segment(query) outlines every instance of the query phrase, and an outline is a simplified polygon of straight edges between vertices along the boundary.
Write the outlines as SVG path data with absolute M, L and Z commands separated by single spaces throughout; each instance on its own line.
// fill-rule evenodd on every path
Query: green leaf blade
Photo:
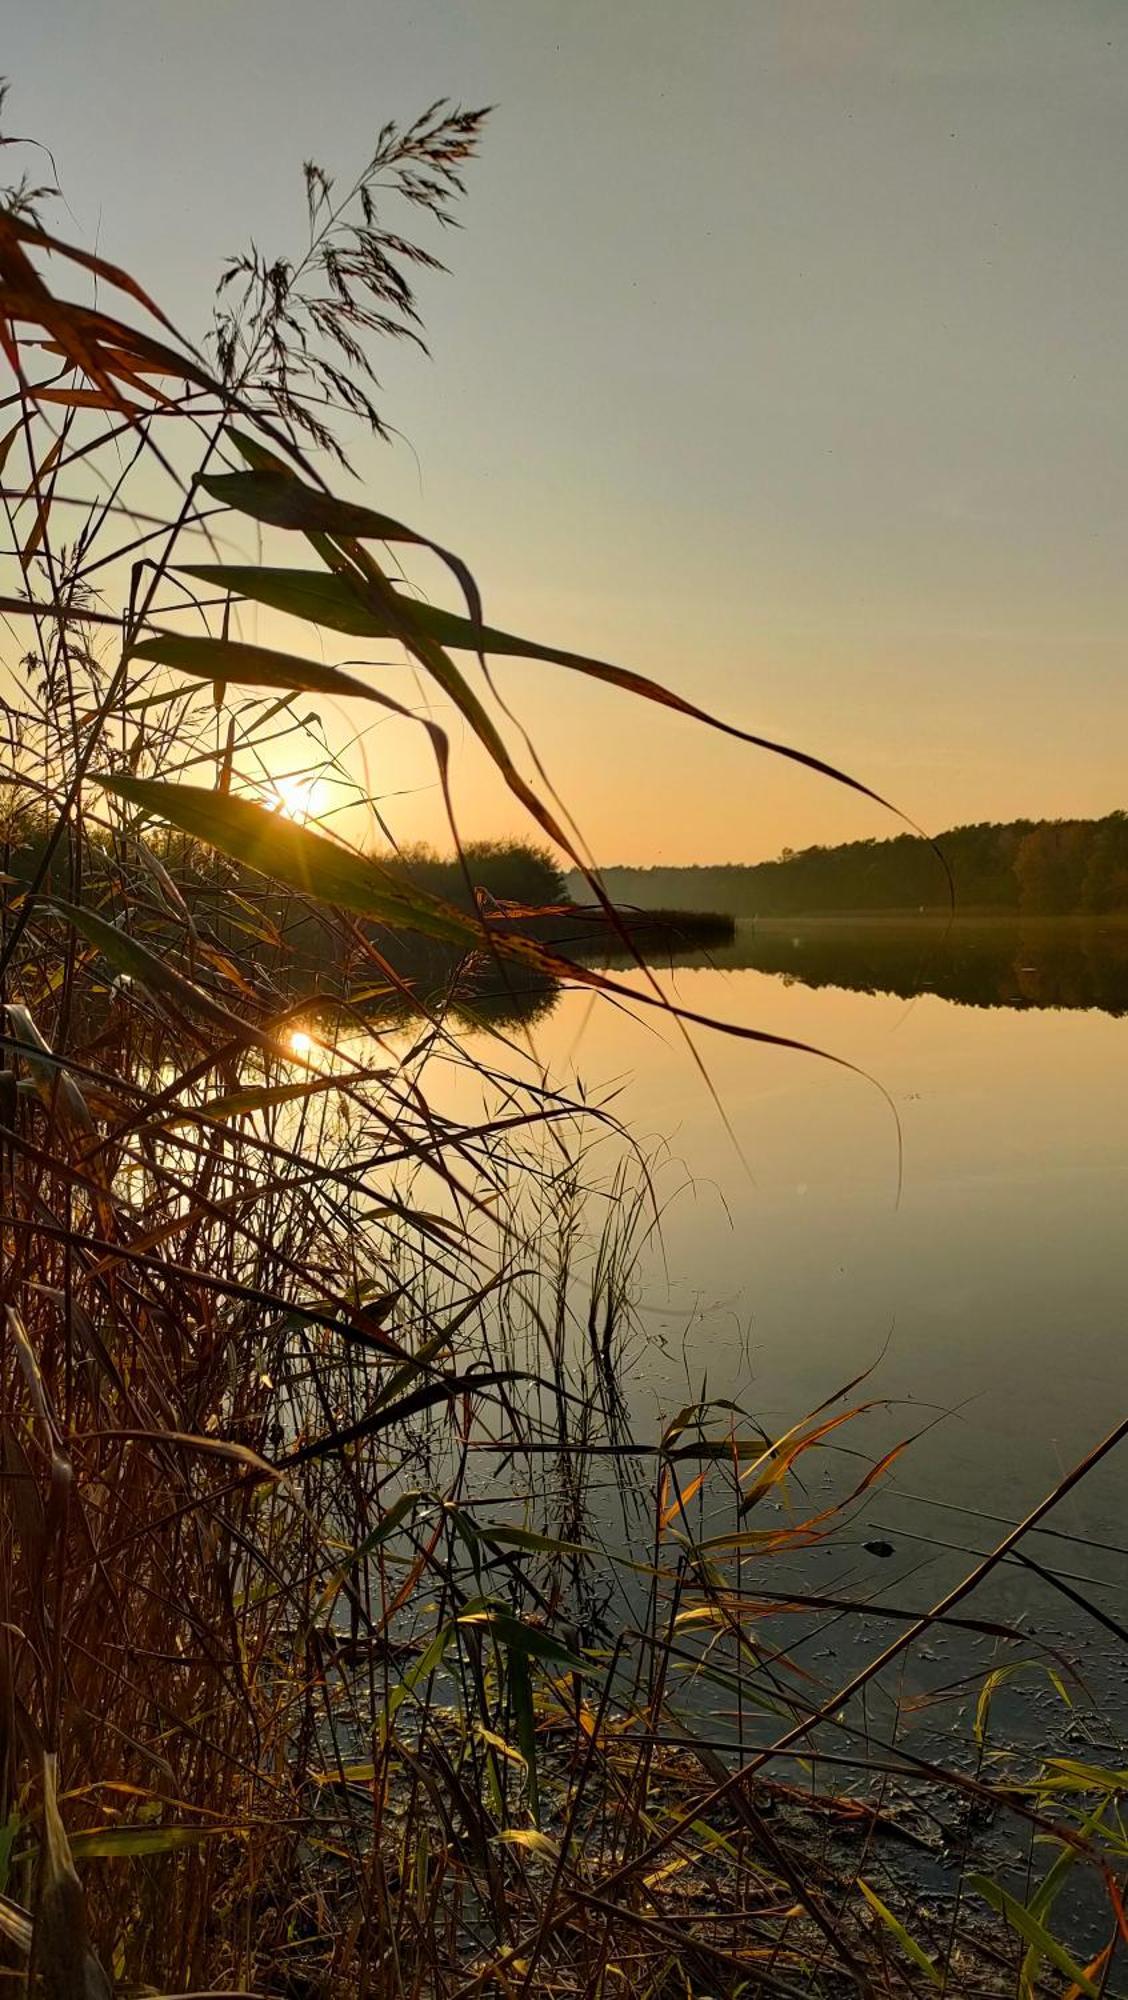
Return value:
M 413 929 L 468 950 L 482 945 L 481 927 L 454 907 L 391 875 L 376 862 L 358 854 L 326 836 L 244 798 L 203 788 L 115 774 L 96 777 L 104 790 L 258 871 L 318 900 L 346 908 L 393 928 Z

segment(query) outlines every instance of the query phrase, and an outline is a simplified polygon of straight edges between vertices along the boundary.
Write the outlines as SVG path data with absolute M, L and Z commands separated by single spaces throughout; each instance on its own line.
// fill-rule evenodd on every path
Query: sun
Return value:
M 302 824 L 317 819 L 327 806 L 328 788 L 318 776 L 300 773 L 280 775 L 271 779 L 268 803 L 287 818 Z
M 284 1039 L 288 1046 L 288 1059 L 303 1070 L 324 1074 L 326 1070 L 328 1052 L 325 1044 L 313 1033 L 299 1026 L 287 1031 Z

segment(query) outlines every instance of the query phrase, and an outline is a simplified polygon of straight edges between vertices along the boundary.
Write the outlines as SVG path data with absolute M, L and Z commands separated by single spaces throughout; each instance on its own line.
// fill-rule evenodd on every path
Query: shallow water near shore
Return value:
M 535 1052 L 557 1082 L 599 1095 L 616 1085 L 615 1109 L 655 1158 L 663 1229 L 640 1274 L 639 1308 L 646 1338 L 633 1349 L 626 1390 L 634 1436 L 654 1439 L 675 1410 L 702 1394 L 734 1401 L 776 1436 L 862 1371 L 874 1371 L 852 1397 L 882 1400 L 842 1442 L 838 1474 L 921 1432 L 826 1546 L 803 1557 L 806 1586 L 924 1609 L 1112 1428 L 1128 1404 L 1124 1351 L 1128 1276 L 1128 1031 L 1116 1012 L 1128 932 L 1113 925 L 1106 942 L 1075 925 L 850 927 L 740 925 L 734 946 L 664 968 L 668 989 L 690 1011 L 807 1043 L 854 1066 L 693 1030 L 707 1084 L 677 1028 L 648 1008 L 638 1018 L 570 991 L 534 1027 Z M 1070 1495 L 1027 1551 L 1119 1621 L 1128 1607 L 1128 1557 L 1121 1553 L 1128 1461 L 1122 1448 Z M 999 1570 L 971 1607 L 1069 1652 L 1107 1722 L 1118 1730 L 1128 1717 L 1122 1656 L 1100 1623 L 1034 1572 L 1016 1563 Z M 914 1695 L 995 1661 L 992 1645 L 940 1634 L 909 1671 Z M 812 1639 L 820 1670 L 838 1680 L 875 1646 L 876 1631 L 839 1620 L 831 1638 Z M 1031 1693 L 1017 1688 L 997 1697 L 1023 1735 L 1031 1722 Z M 1053 1727 L 1085 1739 L 1080 1706 Z M 975 1710 L 974 1688 L 954 1703 L 966 1724 Z M 809 1490 L 776 1505 L 795 1511 L 813 1498 Z M 641 988 L 644 974 L 620 968 L 616 976 Z

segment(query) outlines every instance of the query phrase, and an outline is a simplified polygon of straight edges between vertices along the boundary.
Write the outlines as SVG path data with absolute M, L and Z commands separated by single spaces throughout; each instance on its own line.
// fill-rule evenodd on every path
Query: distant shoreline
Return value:
M 852 911 L 808 912 L 736 917 L 735 922 L 773 933 L 815 924 L 830 927 L 879 930 L 920 927 L 954 927 L 992 929 L 1074 928 L 1080 930 L 1128 930 L 1128 909 L 1107 912 L 1027 913 L 1010 909 L 951 911 L 941 909 L 877 911 L 861 909 Z
M 985 915 L 1102 917 L 1128 914 L 1128 814 L 1118 810 L 1099 819 L 991 821 L 951 828 L 930 840 L 907 831 L 888 838 L 782 851 L 777 859 L 754 863 L 653 864 L 642 868 L 611 864 L 600 870 L 603 885 L 613 902 L 638 906 L 722 911 L 763 921 L 802 915 L 872 917 L 924 912 L 947 916 L 953 892 L 957 909 Z M 569 875 L 564 887 L 579 895 L 579 877 Z

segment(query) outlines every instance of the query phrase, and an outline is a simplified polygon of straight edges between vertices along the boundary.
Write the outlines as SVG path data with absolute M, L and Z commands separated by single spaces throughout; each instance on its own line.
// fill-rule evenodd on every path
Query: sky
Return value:
M 35 0 L 7 17 L 1 59 L 12 84 L 7 124 L 51 145 L 71 214 L 65 229 L 135 271 L 189 333 L 203 333 L 221 260 L 252 237 L 271 254 L 302 246 L 305 157 L 344 177 L 362 164 L 384 119 L 408 120 L 436 97 L 495 106 L 460 219 L 439 245 L 450 272 L 421 286 L 431 359 L 397 346 L 380 357 L 383 411 L 401 441 L 358 449 L 359 493 L 458 549 L 475 568 L 492 622 L 655 675 L 731 721 L 843 765 L 931 831 L 974 819 L 1097 814 L 1128 805 L 1128 412 L 1123 351 L 1128 309 L 1128 21 L 1122 0 L 468 0 L 101 0 Z M 888 813 L 792 766 L 550 667 L 506 661 L 497 676 L 601 863 L 754 860 L 791 846 L 896 832 Z M 438 800 L 422 754 L 374 730 L 367 765 L 402 837 L 442 836 Z M 454 729 L 460 822 L 469 837 L 515 832 L 521 816 Z

